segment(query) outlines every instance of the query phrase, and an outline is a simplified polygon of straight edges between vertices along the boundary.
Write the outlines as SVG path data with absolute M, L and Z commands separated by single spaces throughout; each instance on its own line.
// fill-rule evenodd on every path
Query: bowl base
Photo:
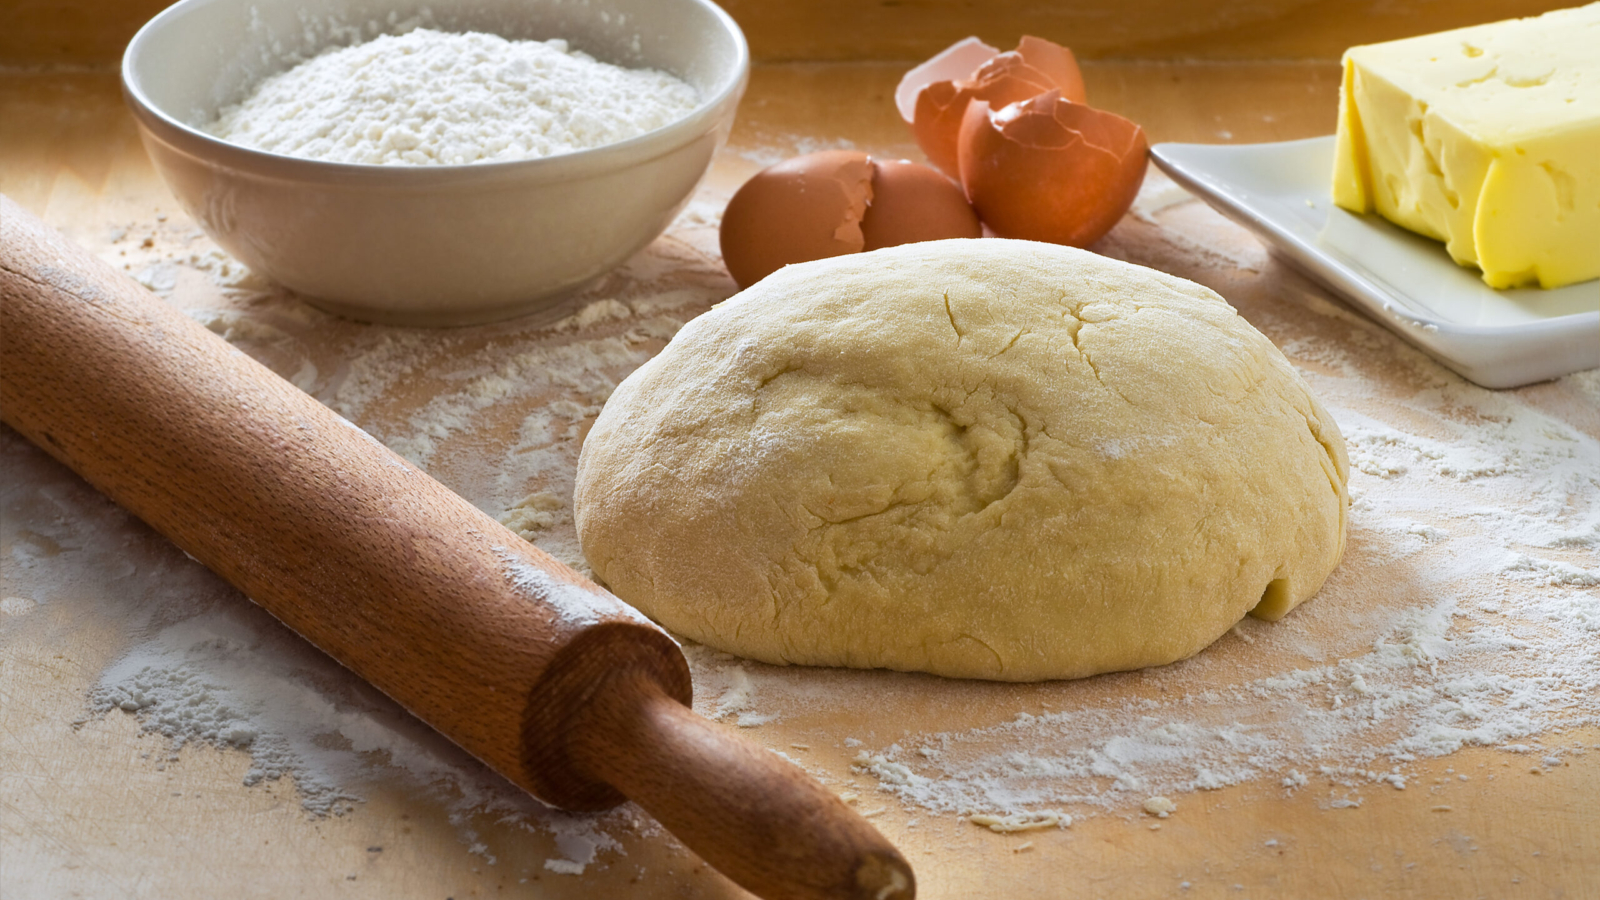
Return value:
M 525 301 L 496 306 L 461 309 L 418 309 L 414 310 L 379 308 L 358 304 L 349 304 L 290 291 L 298 299 L 324 312 L 359 322 L 393 326 L 437 328 L 482 325 L 517 319 L 527 319 L 523 324 L 536 326 L 556 321 L 578 311 L 586 302 L 579 295 L 599 281 L 602 275 L 554 293 Z

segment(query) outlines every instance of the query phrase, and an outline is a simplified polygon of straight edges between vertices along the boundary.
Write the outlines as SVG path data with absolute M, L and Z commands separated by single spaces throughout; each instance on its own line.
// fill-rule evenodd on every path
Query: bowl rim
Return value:
M 609 144 L 540 157 L 445 165 L 392 165 L 318 160 L 251 148 L 222 139 L 183 122 L 153 102 L 143 90 L 135 63 L 149 38 L 193 7 L 227 0 L 179 0 L 147 21 L 128 43 L 121 60 L 120 79 L 123 93 L 136 118 L 150 135 L 209 164 L 297 182 L 423 188 L 439 182 L 490 181 L 507 177 L 563 180 L 635 164 L 671 153 L 715 128 L 724 119 L 725 106 L 740 99 L 748 81 L 751 62 L 748 43 L 736 21 L 713 0 L 683 0 L 707 11 L 734 43 L 735 59 L 718 91 L 702 100 L 685 116 L 637 136 Z

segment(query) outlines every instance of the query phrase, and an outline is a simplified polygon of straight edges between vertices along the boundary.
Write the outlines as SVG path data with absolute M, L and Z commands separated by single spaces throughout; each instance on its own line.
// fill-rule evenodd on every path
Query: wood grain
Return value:
M 1073 3 L 1041 3 L 1036 0 L 988 0 L 979 8 L 964 0 L 724 0 L 723 5 L 743 28 L 756 61 L 919 60 L 972 33 L 1009 49 L 1023 33 L 1038 35 L 1071 46 L 1081 59 L 1336 60 L 1345 47 L 1508 18 L 1533 15 L 1570 4 L 1536 0 L 1420 0 L 1398 4 L 1381 0 L 1198 0 L 1181 4 L 1165 0 L 1089 0 Z M 0 65 L 113 65 L 138 27 L 169 4 L 164 0 L 12 0 L 0 8 Z
M 1567 4 L 1539 0 L 1421 0 L 1399 4 L 1377 0 L 1201 0 L 1179 3 L 1168 0 L 1099 0 L 1071 3 L 1042 3 L 1035 0 L 998 0 L 977 5 L 959 0 L 788 0 L 725 0 L 726 8 L 747 32 L 755 58 L 766 61 L 920 60 L 971 34 L 1008 50 L 1026 33 L 1069 45 L 1080 59 L 1197 60 L 1230 61 L 1337 60 L 1345 47 L 1544 12 Z

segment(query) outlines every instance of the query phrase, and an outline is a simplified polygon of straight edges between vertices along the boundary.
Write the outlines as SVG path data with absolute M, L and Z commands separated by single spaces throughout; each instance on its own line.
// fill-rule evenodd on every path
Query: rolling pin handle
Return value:
M 741 886 L 768 900 L 913 900 L 916 883 L 909 863 L 871 824 L 797 766 L 707 720 L 662 691 L 653 680 L 630 673 L 620 673 L 598 690 L 576 726 L 572 748 L 574 762 L 594 777 L 603 780 L 637 803 L 707 862 Z

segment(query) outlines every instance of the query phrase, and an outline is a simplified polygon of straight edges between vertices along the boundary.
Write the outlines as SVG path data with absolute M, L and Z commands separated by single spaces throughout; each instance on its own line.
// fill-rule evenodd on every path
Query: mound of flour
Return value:
M 482 33 L 455 34 L 420 28 L 401 35 L 385 35 L 357 45 L 329 50 L 260 83 L 244 101 L 224 109 L 206 130 L 219 138 L 252 148 L 303 158 L 345 163 L 389 165 L 455 165 L 550 156 L 625 141 L 680 119 L 695 108 L 699 97 L 693 86 L 657 70 L 620 68 L 571 49 L 564 40 L 514 41 Z

